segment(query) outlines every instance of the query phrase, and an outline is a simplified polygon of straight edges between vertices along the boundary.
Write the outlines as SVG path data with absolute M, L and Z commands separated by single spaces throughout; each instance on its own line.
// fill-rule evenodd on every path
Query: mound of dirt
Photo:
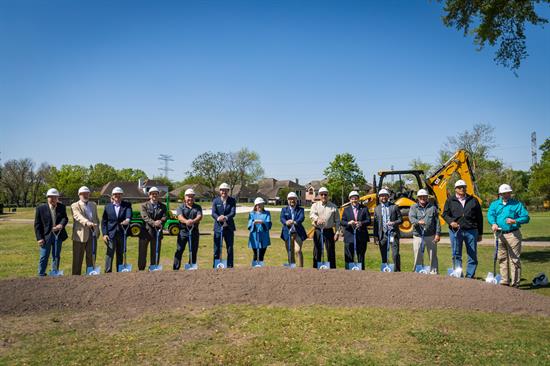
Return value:
M 419 309 L 457 309 L 532 314 L 550 316 L 550 298 L 511 288 L 486 284 L 482 281 L 423 275 L 414 273 L 387 273 L 337 270 L 319 271 L 312 269 L 290 269 L 274 267 L 257 269 L 206 270 L 171 272 L 111 274 L 92 277 L 69 276 L 58 278 L 41 278 L 11 279 L 0 281 L 0 314 L 24 314 L 66 309 L 75 310 L 114 309 L 118 312 L 152 308 L 158 310 L 192 306 L 206 307 L 224 304 L 240 304 L 294 306 L 318 305 L 352 307 L 373 307 Z

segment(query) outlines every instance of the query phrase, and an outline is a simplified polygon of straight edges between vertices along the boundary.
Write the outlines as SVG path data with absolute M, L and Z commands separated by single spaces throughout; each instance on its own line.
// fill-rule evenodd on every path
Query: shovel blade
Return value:
M 100 266 L 95 266 L 97 267 L 89 266 L 91 267 L 87 267 L 86 275 L 87 274 L 89 276 L 93 276 L 98 275 L 100 274 L 101 268 Z
M 187 263 L 189 264 L 185 264 L 184 268 L 186 269 L 184 270 L 196 270 L 198 269 L 198 265 L 197 263 L 191 264 Z
M 320 270 L 326 270 L 330 269 L 330 262 L 317 262 L 317 268 Z
M 462 276 L 462 268 L 460 267 L 458 267 L 453 270 L 452 268 L 449 268 L 447 271 L 448 276 L 457 278 L 461 278 Z
M 158 264 L 160 265 L 150 265 L 149 268 L 149 272 L 163 271 L 162 270 L 162 265 Z
M 288 268 L 296 268 L 296 264 L 294 263 L 285 263 L 284 266 Z
M 132 270 L 132 265 L 130 264 L 122 264 L 118 266 L 118 272 L 126 273 L 127 272 L 131 272 Z
M 485 280 L 486 283 L 495 284 L 500 284 L 501 280 L 501 275 L 499 274 L 495 276 L 492 272 L 489 272 Z
M 382 263 L 381 266 L 381 272 L 394 272 L 394 264 Z
M 424 274 L 430 274 L 430 270 L 431 270 L 430 266 L 417 265 L 415 268 L 415 272 L 417 273 Z
M 64 273 L 63 270 L 51 270 L 48 275 L 54 277 L 58 277 L 63 276 Z
M 217 269 L 226 269 L 227 267 L 227 262 L 226 260 L 222 260 L 216 259 L 214 263 L 214 268 Z
M 260 260 L 255 261 L 253 260 L 251 265 L 252 265 L 253 268 L 260 268 L 264 266 L 264 262 L 262 261 L 258 261 Z
M 358 270 L 358 271 L 362 270 L 362 263 L 356 262 L 352 262 L 347 264 L 347 269 L 350 270 Z

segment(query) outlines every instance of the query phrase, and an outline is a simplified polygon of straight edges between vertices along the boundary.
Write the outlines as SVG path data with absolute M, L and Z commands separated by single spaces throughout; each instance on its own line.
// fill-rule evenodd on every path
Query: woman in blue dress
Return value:
M 263 262 L 265 253 L 270 243 L 270 239 L 269 232 L 272 226 L 271 217 L 270 212 L 264 209 L 265 202 L 260 196 L 254 200 L 254 209 L 249 213 L 248 228 L 250 232 L 249 236 L 248 247 L 252 249 L 254 261 L 258 261 Z

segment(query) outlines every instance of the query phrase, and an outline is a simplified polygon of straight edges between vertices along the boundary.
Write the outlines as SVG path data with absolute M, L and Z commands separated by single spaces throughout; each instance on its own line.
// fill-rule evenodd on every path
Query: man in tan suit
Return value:
M 86 263 L 87 267 L 93 266 L 92 247 L 93 236 L 91 232 L 95 232 L 96 240 L 96 252 L 97 250 L 97 239 L 100 235 L 99 230 L 99 221 L 97 211 L 97 205 L 93 202 L 89 201 L 90 191 L 88 187 L 83 186 L 78 189 L 80 200 L 71 205 L 72 214 L 74 219 L 72 239 L 73 241 L 73 252 L 72 275 L 80 275 L 83 261 L 84 253 L 86 253 Z

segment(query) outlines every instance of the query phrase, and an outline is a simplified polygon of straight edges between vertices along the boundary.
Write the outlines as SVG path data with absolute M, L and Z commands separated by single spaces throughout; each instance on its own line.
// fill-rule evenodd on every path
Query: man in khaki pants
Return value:
M 512 193 L 511 185 L 503 184 L 499 188 L 499 198 L 491 203 L 487 215 L 489 224 L 492 224 L 492 230 L 499 239 L 499 247 L 497 257 L 499 263 L 502 279 L 500 284 L 515 287 L 519 287 L 521 276 L 521 265 L 520 260 L 522 236 L 520 230 L 521 225 L 528 223 L 530 219 L 528 212 L 522 203 L 511 197 Z
M 96 238 L 96 251 L 97 249 L 97 239 L 99 236 L 99 221 L 97 211 L 97 205 L 93 202 L 89 201 L 90 191 L 88 187 L 82 185 L 78 191 L 80 200 L 71 204 L 71 209 L 74 220 L 72 237 L 73 243 L 73 252 L 72 275 L 80 275 L 84 254 L 86 252 L 86 263 L 87 267 L 93 266 L 92 249 L 92 232 L 95 232 Z

